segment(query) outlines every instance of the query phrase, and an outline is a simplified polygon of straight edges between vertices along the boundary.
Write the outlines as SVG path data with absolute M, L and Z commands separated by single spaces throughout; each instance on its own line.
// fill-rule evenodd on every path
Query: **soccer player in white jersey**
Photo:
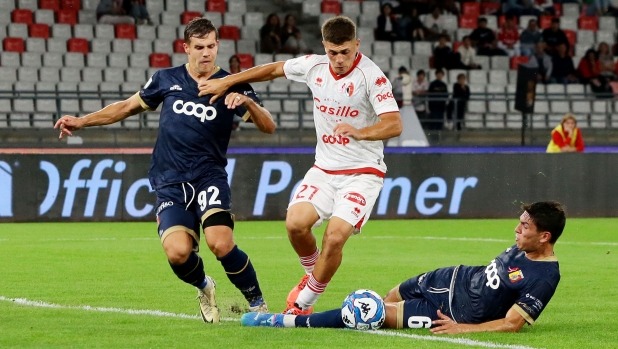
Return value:
M 391 84 L 382 71 L 368 58 L 358 51 L 360 40 L 356 38 L 356 25 L 347 17 L 339 16 L 326 21 L 322 27 L 323 44 L 327 55 L 311 55 L 263 65 L 220 79 L 213 79 L 200 84 L 200 95 L 213 94 L 211 102 L 224 95 L 226 90 L 239 83 L 266 81 L 281 77 L 307 84 L 312 91 L 314 102 L 314 118 L 317 137 L 316 158 L 315 165 L 310 169 L 297 189 L 289 205 L 286 220 L 286 226 L 291 244 L 297 253 L 306 274 L 288 296 L 288 306 L 284 313 L 299 315 L 312 313 L 315 302 L 325 289 L 341 263 L 343 246 L 351 235 L 360 232 L 361 227 L 366 223 L 381 189 L 386 169 L 383 159 L 383 141 L 400 135 L 402 128 L 400 113 L 393 96 Z M 322 242 L 322 252 L 318 249 L 315 236 L 310 229 L 321 224 L 325 220 L 329 220 Z M 236 101 L 229 101 L 229 107 L 235 107 Z

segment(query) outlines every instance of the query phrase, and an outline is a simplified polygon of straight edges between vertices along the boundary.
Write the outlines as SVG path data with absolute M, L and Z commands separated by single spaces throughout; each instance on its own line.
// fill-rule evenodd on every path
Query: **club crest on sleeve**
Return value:
M 386 84 L 387 82 L 387 80 L 385 76 L 380 76 L 382 77 L 377 78 L 375 82 L 376 86 L 381 86 Z

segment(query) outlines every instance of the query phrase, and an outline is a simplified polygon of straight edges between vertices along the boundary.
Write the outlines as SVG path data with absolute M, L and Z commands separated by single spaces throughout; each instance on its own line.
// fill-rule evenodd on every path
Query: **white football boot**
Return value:
M 220 311 L 216 304 L 215 292 L 216 288 L 216 284 L 214 280 L 210 277 L 206 275 L 207 284 L 204 289 L 198 289 L 198 294 L 197 298 L 200 304 L 200 310 L 201 316 L 204 322 L 209 323 L 220 323 Z

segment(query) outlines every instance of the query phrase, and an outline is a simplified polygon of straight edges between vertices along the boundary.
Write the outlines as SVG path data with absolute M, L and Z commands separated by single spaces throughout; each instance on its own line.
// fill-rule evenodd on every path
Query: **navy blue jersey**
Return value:
M 143 107 L 149 110 L 154 110 L 163 102 L 160 116 L 158 137 L 153 151 L 149 173 L 150 183 L 155 190 L 170 184 L 189 182 L 210 171 L 223 171 L 227 163 L 226 154 L 232 129 L 234 115 L 242 116 L 245 121 L 249 118 L 246 108 L 241 106 L 234 109 L 228 109 L 224 102 L 225 96 L 218 98 L 212 106 L 209 102 L 211 95 L 199 97 L 198 83 L 191 77 L 185 65 L 157 71 L 150 79 L 139 93 L 140 101 Z M 233 92 L 242 93 L 261 105 L 258 97 L 249 84 L 240 84 L 232 87 L 226 94 Z M 229 73 L 216 67 L 217 71 L 209 79 L 226 77 Z
M 451 310 L 455 321 L 463 323 L 479 323 L 504 318 L 509 309 L 513 306 L 530 325 L 537 319 L 552 297 L 560 280 L 559 265 L 557 259 L 553 256 L 541 261 L 535 261 L 526 257 L 524 252 L 520 250 L 514 245 L 498 256 L 487 266 L 460 266 L 456 272 Z

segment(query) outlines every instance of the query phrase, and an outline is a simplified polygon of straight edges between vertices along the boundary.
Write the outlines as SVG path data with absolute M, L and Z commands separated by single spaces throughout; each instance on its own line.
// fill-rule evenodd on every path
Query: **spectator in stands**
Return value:
M 578 83 L 576 72 L 573 62 L 572 57 L 568 56 L 567 51 L 567 46 L 563 43 L 558 46 L 557 51 L 552 58 L 552 69 L 550 82 L 553 83 L 567 84 L 572 83 Z
M 384 3 L 381 8 L 381 14 L 377 18 L 376 36 L 376 40 L 389 41 L 396 41 L 398 38 L 398 25 L 397 18 L 392 11 L 392 7 L 390 3 Z
M 425 71 L 421 69 L 417 73 L 417 79 L 413 82 L 412 91 L 413 98 L 412 101 L 414 108 L 419 119 L 423 125 L 427 125 L 426 122 L 427 115 L 426 114 L 426 105 L 425 96 L 429 88 L 429 84 L 427 79 Z
M 583 2 L 589 5 L 587 6 L 586 15 L 588 16 L 600 16 L 606 14 L 610 10 L 611 6 L 611 1 L 609 0 L 589 0 Z
M 474 69 L 481 69 L 482 67 L 476 63 L 476 51 L 472 44 L 469 36 L 464 36 L 462 41 L 462 45 L 458 48 L 457 52 L 459 55 L 459 60 L 461 63 L 459 66 L 460 69 L 467 69 L 465 70 Z
M 404 15 L 399 21 L 398 29 L 400 39 L 408 41 L 420 41 L 424 40 L 425 36 L 425 28 L 423 24 L 420 20 L 418 15 L 418 11 L 416 7 L 413 7 L 408 15 Z
M 151 25 L 153 24 L 148 12 L 145 4 L 145 0 L 123 0 L 123 7 L 125 12 L 134 18 L 136 24 L 140 25 L 147 24 Z
M 597 50 L 598 57 L 600 64 L 600 75 L 607 79 L 609 82 L 616 79 L 615 71 L 614 58 L 608 44 L 604 42 L 601 42 L 598 47 L 598 52 Z
M 285 18 L 284 23 L 279 36 L 283 46 L 281 50 L 283 52 L 295 54 L 304 53 L 311 53 L 311 50 L 307 48 L 307 46 L 305 42 L 302 38 L 301 32 L 296 25 L 295 17 L 289 13 Z
M 537 16 L 546 15 L 554 16 L 556 15 L 552 0 L 534 0 L 533 2 L 534 8 L 536 11 L 536 13 L 532 13 Z
M 446 110 L 447 99 L 449 95 L 447 85 L 442 80 L 444 76 L 444 71 L 440 70 L 436 70 L 436 79 L 430 83 L 427 95 L 430 99 L 428 103 L 430 112 L 429 118 L 429 122 L 427 125 L 427 129 L 434 130 L 439 130 L 443 129 L 444 119 L 444 114 Z
M 426 36 L 427 40 L 434 41 L 439 39 L 441 35 L 446 35 L 446 31 L 444 28 L 444 20 L 441 14 L 441 10 L 439 7 L 435 7 L 430 15 L 426 16 L 423 23 L 426 29 Z
M 547 46 L 547 50 L 551 52 L 555 52 L 559 44 L 563 43 L 567 45 L 567 53 L 570 48 L 570 44 L 566 35 L 563 30 L 560 29 L 560 18 L 553 18 L 551 22 L 551 26 L 543 31 L 542 37 Z
M 496 37 L 492 29 L 487 28 L 487 19 L 483 18 L 478 18 L 477 23 L 477 28 L 471 33 L 470 38 L 472 42 L 477 48 L 477 54 L 487 56 L 502 55 L 506 55 L 506 53 L 502 50 L 497 47 Z
M 434 68 L 438 70 L 445 69 L 451 69 L 454 67 L 453 62 L 453 55 L 451 47 L 447 43 L 447 36 L 441 36 L 438 45 L 433 49 Z
M 281 30 L 280 25 L 280 20 L 277 14 L 271 13 L 267 18 L 266 22 L 260 30 L 260 44 L 262 53 L 276 53 L 280 50 L 282 45 L 281 40 L 279 34 Z
M 529 62 L 525 64 L 527 67 L 537 69 L 537 82 L 541 83 L 546 84 L 550 82 L 553 66 L 551 57 L 546 53 L 545 48 L 545 43 L 541 41 L 535 45 L 535 52 L 533 56 L 531 56 Z
M 577 71 L 581 82 L 585 84 L 589 84 L 590 89 L 596 94 L 598 98 L 613 98 L 613 92 L 608 80 L 601 75 L 601 68 L 597 53 L 594 49 L 589 49 L 584 57 L 580 62 Z
M 527 28 L 523 30 L 520 36 L 520 54 L 527 57 L 531 56 L 534 52 L 534 48 L 536 44 L 542 40 L 542 34 L 538 27 L 536 19 L 529 20 Z
M 548 145 L 546 152 L 549 153 L 574 152 L 584 152 L 584 146 L 583 139 L 580 128 L 577 127 L 577 121 L 574 115 L 568 112 L 563 118 L 560 124 L 551 131 L 551 139 Z
M 123 6 L 123 0 L 100 0 L 96 10 L 97 17 L 98 23 L 103 24 L 135 24 L 135 19 L 127 14 Z
M 470 90 L 466 83 L 466 78 L 465 74 L 458 74 L 457 78 L 457 82 L 453 86 L 453 100 L 449 104 L 449 115 L 448 119 L 453 122 L 454 129 L 458 130 L 462 130 L 464 116 L 467 105 L 467 103 L 470 98 Z M 453 118 L 453 111 L 455 114 L 455 118 Z
M 229 58 L 229 71 L 232 75 L 233 74 L 241 72 L 240 64 L 240 60 L 238 56 L 234 55 Z
M 505 23 L 499 33 L 498 38 L 499 38 L 498 47 L 503 50 L 511 57 L 520 55 L 519 32 L 517 27 L 515 24 L 515 17 L 510 16 L 506 19 Z
M 403 65 L 398 69 L 399 75 L 396 80 L 396 84 L 398 87 L 397 92 L 395 92 L 395 98 L 397 101 L 399 106 L 412 106 L 413 83 L 408 71 Z M 395 89 L 393 86 L 393 92 Z M 395 86 L 395 83 L 392 85 Z

